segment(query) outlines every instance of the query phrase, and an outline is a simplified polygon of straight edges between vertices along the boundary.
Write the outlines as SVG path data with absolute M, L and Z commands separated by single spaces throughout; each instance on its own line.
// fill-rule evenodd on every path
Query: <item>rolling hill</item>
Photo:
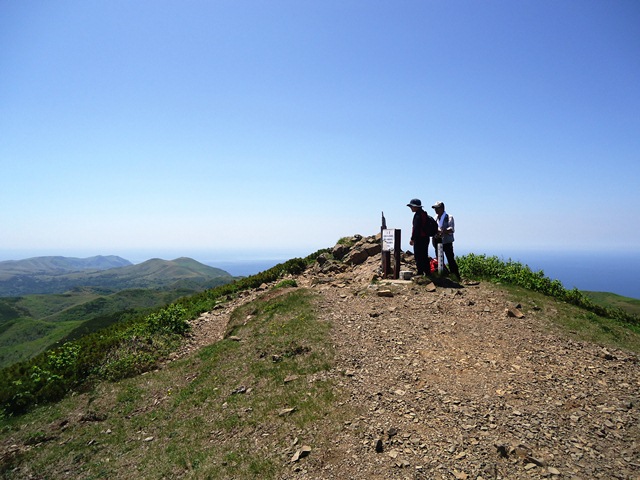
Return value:
M 13 297 L 34 294 L 60 294 L 80 286 L 106 289 L 110 293 L 126 289 L 138 288 L 151 289 L 172 289 L 186 288 L 192 290 L 208 288 L 230 281 L 234 278 L 226 271 L 205 265 L 189 258 L 180 258 L 170 261 L 159 259 L 152 259 L 137 265 L 119 257 L 93 257 L 86 259 L 59 257 L 37 257 L 28 260 L 0 262 L 0 297 Z
M 60 274 L 88 270 L 103 270 L 132 265 L 130 261 L 117 256 L 109 255 L 111 256 L 97 256 L 85 258 L 81 258 L 57 256 L 46 256 L 36 257 L 20 260 L 0 261 L 0 281 L 16 275 L 31 275 L 35 274 L 50 275 Z
M 170 303 L 178 298 L 231 282 L 235 278 L 223 270 L 205 265 L 189 258 L 180 258 L 170 261 L 155 258 L 136 265 L 118 257 L 93 257 L 89 259 L 81 259 L 58 257 L 41 257 L 15 262 L 0 262 L 0 362 L 0 367 L 28 359 L 61 341 L 77 338 L 121 320 L 128 313 L 153 308 Z M 108 268 L 111 264 L 120 266 Z

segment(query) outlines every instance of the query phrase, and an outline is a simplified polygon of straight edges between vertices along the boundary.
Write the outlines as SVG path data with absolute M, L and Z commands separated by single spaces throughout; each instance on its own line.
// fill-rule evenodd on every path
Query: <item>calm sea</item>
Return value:
M 576 288 L 587 291 L 598 291 L 609 292 L 628 297 L 640 299 L 640 252 L 624 253 L 570 252 L 556 252 L 512 251 L 510 252 L 472 252 L 478 254 L 482 253 L 488 256 L 496 256 L 505 261 L 510 259 L 529 266 L 534 271 L 542 270 L 547 278 L 558 280 L 568 289 Z M 207 264 L 224 270 L 235 276 L 249 276 L 268 269 L 279 263 L 286 261 L 286 259 L 269 260 L 227 261 L 207 262 Z M 459 251 L 458 255 L 462 255 L 469 252 Z
M 224 270 L 234 276 L 250 276 L 266 270 L 280 263 L 284 262 L 289 259 L 283 259 L 279 260 L 275 259 L 276 260 L 246 260 L 224 261 L 209 261 L 205 262 L 207 265 Z

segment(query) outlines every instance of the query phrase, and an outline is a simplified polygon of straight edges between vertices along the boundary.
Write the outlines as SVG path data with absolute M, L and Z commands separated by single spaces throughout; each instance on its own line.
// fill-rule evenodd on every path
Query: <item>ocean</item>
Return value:
M 576 288 L 580 290 L 609 292 L 628 297 L 640 299 L 640 252 L 611 253 L 607 252 L 561 252 L 537 251 L 483 252 L 476 251 L 472 253 L 498 257 L 505 261 L 510 259 L 529 266 L 535 272 L 542 270 L 547 278 L 558 280 L 568 289 Z M 271 260 L 243 260 L 207 262 L 207 264 L 224 270 L 235 276 L 249 276 L 268 269 L 287 260 L 285 259 L 273 259 Z M 467 252 L 457 250 L 456 254 L 463 255 Z
M 250 276 L 266 270 L 276 265 L 284 262 L 289 259 L 272 259 L 270 260 L 235 260 L 211 261 L 203 262 L 207 265 L 224 270 L 225 271 L 234 276 Z

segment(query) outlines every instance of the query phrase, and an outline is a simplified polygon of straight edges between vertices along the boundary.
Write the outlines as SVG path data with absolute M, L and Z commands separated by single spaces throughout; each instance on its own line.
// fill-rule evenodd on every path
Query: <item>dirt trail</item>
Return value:
M 329 276 L 310 271 L 297 278 L 298 285 L 318 292 L 320 317 L 331 322 L 338 367 L 325 375 L 333 378 L 349 399 L 347 404 L 360 414 L 335 433 L 331 451 L 315 452 L 293 466 L 284 479 L 509 479 L 566 478 L 640 479 L 640 363 L 637 355 L 562 338 L 550 332 L 546 318 L 555 312 L 531 309 L 522 319 L 505 315 L 505 308 L 511 307 L 504 294 L 490 284 L 438 287 L 432 292 L 412 282 L 370 284 L 378 263 L 371 259 L 361 266 Z M 221 318 L 207 320 L 206 314 L 200 319 L 191 348 L 220 334 Z M 228 315 L 234 305 L 207 315 Z M 261 292 L 253 292 L 235 304 L 253 299 Z

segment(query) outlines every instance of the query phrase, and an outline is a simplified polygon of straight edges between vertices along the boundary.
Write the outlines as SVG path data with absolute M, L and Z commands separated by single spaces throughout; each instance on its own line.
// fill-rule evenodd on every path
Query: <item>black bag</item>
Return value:
M 424 211 L 422 211 L 423 229 L 423 234 L 426 236 L 432 237 L 436 235 L 438 231 L 438 225 L 435 219 L 429 215 Z

